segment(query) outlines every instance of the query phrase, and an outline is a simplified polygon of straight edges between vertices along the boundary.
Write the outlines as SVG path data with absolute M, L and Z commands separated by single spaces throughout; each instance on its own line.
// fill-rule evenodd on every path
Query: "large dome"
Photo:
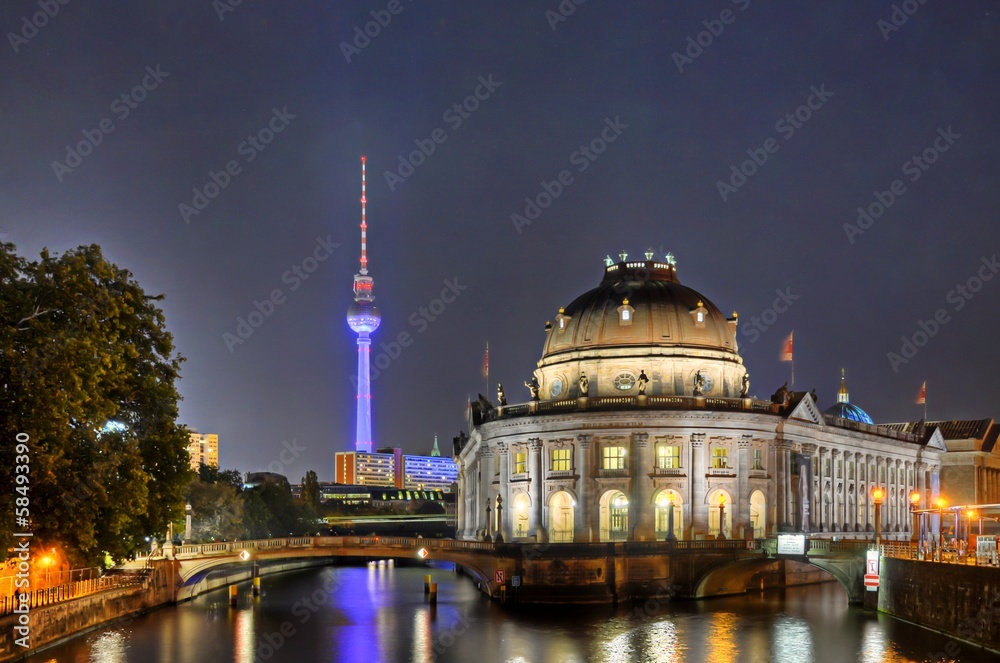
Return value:
M 590 396 L 637 394 L 642 373 L 649 380 L 646 395 L 693 395 L 696 376 L 700 371 L 703 380 L 702 395 L 732 397 L 740 395 L 744 372 L 735 334 L 737 317 L 728 318 L 705 296 L 679 282 L 675 263 L 670 255 L 666 262 L 654 261 L 648 252 L 646 261 L 607 262 L 601 283 L 559 310 L 554 323 L 546 327 L 547 338 L 537 372 L 542 396 L 555 399 L 579 395 L 580 375 L 586 372 Z

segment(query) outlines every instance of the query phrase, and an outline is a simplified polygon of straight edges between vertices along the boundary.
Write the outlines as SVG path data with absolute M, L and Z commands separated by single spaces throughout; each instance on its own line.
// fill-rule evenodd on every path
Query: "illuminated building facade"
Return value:
M 938 428 L 904 431 L 876 425 L 849 400 L 843 384 L 836 412 L 822 412 L 811 394 L 780 389 L 766 401 L 749 395 L 749 378 L 736 342 L 737 315 L 726 316 L 706 297 L 680 283 L 672 254 L 657 262 L 651 250 L 639 261 L 606 259 L 603 281 L 560 310 L 546 327 L 543 353 L 528 385 L 531 401 L 495 406 L 482 400 L 472 404 L 469 437 L 459 449 L 458 537 L 472 540 L 499 533 L 507 540 L 564 542 L 765 537 L 784 531 L 801 531 L 845 538 L 868 538 L 874 527 L 874 487 L 886 491 L 881 507 L 884 538 L 910 538 L 909 494 L 916 491 L 924 508 L 938 495 L 944 441 Z
M 405 490 L 436 490 L 449 493 L 454 491 L 454 485 L 457 481 L 457 465 L 452 458 L 437 456 L 403 455 L 401 449 L 379 449 L 376 453 L 357 452 L 336 452 L 335 483 L 368 486 L 394 487 Z
M 198 471 L 201 464 L 216 468 L 219 467 L 218 447 L 219 443 L 217 434 L 201 434 L 196 431 L 190 431 L 188 447 L 187 447 L 190 459 L 190 468 L 194 471 Z

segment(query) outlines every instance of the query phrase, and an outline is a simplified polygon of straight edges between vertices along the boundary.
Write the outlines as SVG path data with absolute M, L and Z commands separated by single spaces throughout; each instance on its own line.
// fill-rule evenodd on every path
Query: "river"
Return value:
M 980 650 L 910 624 L 848 606 L 845 591 L 834 583 L 696 602 L 664 599 L 617 607 L 508 610 L 484 598 L 470 579 L 447 568 L 403 568 L 384 563 L 361 566 L 319 568 L 263 578 L 262 597 L 252 598 L 249 584 L 240 585 L 238 606 L 230 609 L 226 590 L 209 593 L 178 606 L 158 610 L 127 623 L 96 630 L 26 659 L 31 663 L 253 663 L 275 661 L 295 663 L 510 662 L 526 663 L 627 662 L 842 662 L 891 663 L 915 661 L 981 661 L 1000 660 Z M 438 604 L 429 607 L 423 592 L 423 577 L 430 571 L 438 585 Z

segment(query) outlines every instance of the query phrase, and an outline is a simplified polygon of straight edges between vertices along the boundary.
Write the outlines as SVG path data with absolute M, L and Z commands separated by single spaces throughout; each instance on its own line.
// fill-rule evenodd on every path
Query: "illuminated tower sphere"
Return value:
M 366 248 L 366 207 L 365 158 L 362 156 L 362 188 L 361 253 L 359 273 L 354 276 L 354 301 L 350 306 L 347 313 L 347 322 L 351 329 L 358 334 L 357 415 L 355 450 L 361 452 L 371 452 L 373 448 L 371 426 L 370 353 L 371 340 L 369 335 L 380 326 L 381 317 L 373 297 L 373 278 L 368 275 Z

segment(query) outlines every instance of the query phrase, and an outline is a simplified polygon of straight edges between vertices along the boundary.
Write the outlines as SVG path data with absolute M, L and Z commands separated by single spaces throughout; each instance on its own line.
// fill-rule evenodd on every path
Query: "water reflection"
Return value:
M 736 659 L 739 648 L 736 641 L 736 631 L 737 617 L 731 613 L 716 613 L 709 626 L 710 634 L 708 641 L 708 655 L 706 659 L 708 663 L 729 663 Z
M 250 598 L 249 585 L 241 586 L 239 606 L 230 609 L 225 590 L 145 616 L 124 627 L 95 632 L 28 659 L 28 663 L 87 661 L 106 663 L 255 663 L 262 661 L 365 663 L 448 663 L 623 662 L 678 663 L 772 663 L 829 662 L 898 663 L 931 660 L 930 652 L 945 652 L 948 639 L 923 629 L 848 607 L 843 590 L 835 584 L 700 602 L 666 601 L 653 610 L 640 606 L 569 608 L 509 611 L 483 598 L 469 579 L 440 568 L 430 570 L 439 586 L 439 605 L 429 606 L 423 593 L 424 568 L 403 568 L 374 564 L 369 566 L 317 569 L 264 578 L 262 598 Z

